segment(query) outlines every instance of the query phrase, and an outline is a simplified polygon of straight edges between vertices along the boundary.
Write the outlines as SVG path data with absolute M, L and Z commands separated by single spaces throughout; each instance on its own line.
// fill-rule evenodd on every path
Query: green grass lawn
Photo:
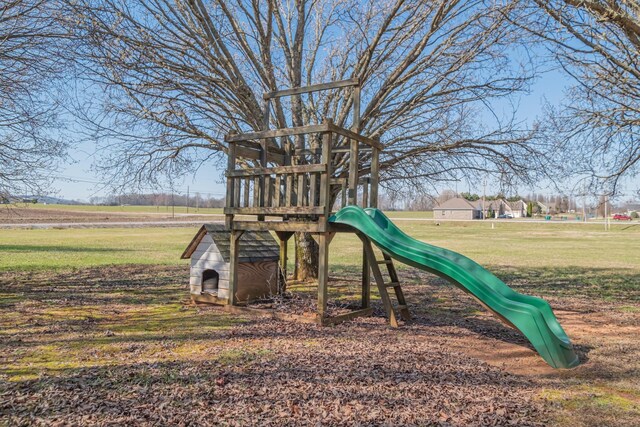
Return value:
M 611 231 L 606 232 L 596 225 L 568 224 L 556 225 L 532 223 L 495 223 L 493 228 L 490 222 L 445 222 L 438 226 L 431 222 L 398 221 L 398 225 L 407 233 L 414 238 L 459 252 L 486 266 L 494 268 L 600 268 L 614 270 L 640 270 L 640 255 L 639 251 L 640 225 L 614 225 Z M 102 265 L 142 263 L 175 264 L 180 262 L 178 258 L 197 230 L 197 226 L 174 228 L 49 229 L 45 230 L 0 230 L 0 270 L 98 266 Z M 344 267 L 359 265 L 361 244 L 355 235 L 338 234 L 330 247 L 331 265 Z
M 0 230 L 0 271 L 13 270 L 39 270 L 89 267 L 116 264 L 178 264 L 180 255 L 197 231 L 198 227 L 182 227 L 180 228 L 117 228 L 18 230 Z
M 445 222 L 438 226 L 430 221 L 397 221 L 398 225 L 414 238 L 461 253 L 489 269 L 505 281 L 517 284 L 522 281 L 539 288 L 533 290 L 535 294 L 546 295 L 571 290 L 584 296 L 618 299 L 640 300 L 640 261 L 638 245 L 640 226 L 615 224 L 608 233 L 597 225 L 500 222 L 493 225 L 489 222 Z M 0 230 L 0 271 L 53 270 L 111 265 L 140 264 L 187 265 L 179 257 L 196 232 L 198 227 L 172 228 L 53 229 L 43 230 Z M 361 262 L 361 243 L 353 234 L 337 234 L 330 247 L 330 270 L 336 273 L 353 272 L 355 277 Z M 289 272 L 293 271 L 293 259 L 289 258 Z M 293 254 L 293 238 L 288 253 Z M 399 270 L 411 269 L 399 264 Z

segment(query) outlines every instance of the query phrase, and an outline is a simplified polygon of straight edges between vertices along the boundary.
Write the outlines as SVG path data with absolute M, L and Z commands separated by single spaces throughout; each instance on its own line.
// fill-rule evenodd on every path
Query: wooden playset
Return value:
M 580 363 L 570 341 L 546 300 L 516 293 L 489 271 L 463 255 L 419 241 L 407 235 L 377 208 L 381 143 L 360 133 L 360 83 L 357 79 L 265 93 L 264 131 L 227 135 L 228 156 L 225 227 L 229 244 L 224 257 L 224 290 L 219 273 L 217 279 L 210 268 L 199 268 L 218 256 L 219 248 L 210 251 L 211 242 L 196 238 L 185 254 L 192 257 L 193 274 L 192 295 L 194 300 L 226 304 L 231 311 L 252 298 L 271 290 L 268 276 L 272 278 L 274 262 L 279 259 L 282 277 L 286 277 L 287 243 L 295 232 L 311 232 L 319 246 L 319 260 L 316 313 L 313 322 L 325 325 L 371 314 L 370 297 L 370 272 L 374 278 L 390 324 L 396 328 L 399 317 L 408 320 L 410 315 L 394 264 L 394 259 L 445 278 L 474 297 L 506 323 L 521 331 L 545 360 L 554 367 L 572 367 Z M 332 317 L 327 314 L 329 267 L 329 247 L 336 233 L 356 233 L 363 244 L 360 309 Z M 279 98 L 341 88 L 351 93 L 344 106 L 353 110 L 352 129 L 347 129 L 327 118 L 320 124 L 269 130 L 272 103 Z M 271 264 L 260 277 L 247 278 L 246 272 L 253 262 Z M 244 245 L 264 246 L 256 255 L 264 258 L 247 259 Z M 272 231 L 279 237 L 278 251 L 266 236 Z M 218 280 L 215 298 L 206 288 Z M 334 213 L 332 207 L 341 195 L 341 209 Z M 389 279 L 384 278 L 379 266 L 385 264 Z M 382 257 L 377 259 L 372 243 L 380 249 Z M 395 295 L 396 303 L 391 301 L 390 288 Z M 205 226 L 201 233 L 212 233 Z M 265 260 L 265 253 L 273 257 Z

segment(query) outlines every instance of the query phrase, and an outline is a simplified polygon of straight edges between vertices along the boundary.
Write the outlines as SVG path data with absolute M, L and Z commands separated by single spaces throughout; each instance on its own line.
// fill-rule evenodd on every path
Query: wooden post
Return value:
M 280 259 L 280 268 L 282 273 L 283 279 L 283 283 L 279 285 L 279 292 L 283 292 L 286 290 L 284 285 L 286 284 L 287 273 L 288 251 L 288 242 L 294 233 L 290 232 L 276 231 L 276 233 L 279 239 Z
M 235 178 L 227 176 L 226 203 L 226 207 L 231 208 L 236 207 L 234 204 L 238 202 L 234 200 L 235 192 L 234 185 L 235 187 Z M 235 170 L 236 158 L 236 144 L 233 142 L 228 142 L 228 161 L 227 172 L 232 172 Z M 225 215 L 225 223 L 227 228 L 232 229 L 233 218 L 233 214 Z
M 237 300 L 238 269 L 239 257 L 239 240 L 243 233 L 243 230 L 232 230 L 230 238 L 230 254 L 229 285 L 229 289 L 228 304 L 232 306 L 237 304 Z
M 364 178 L 363 182 L 362 199 L 362 207 L 363 209 L 369 207 L 369 185 L 370 179 L 368 178 Z
M 370 267 L 367 252 L 363 241 L 362 260 L 362 266 L 361 287 L 362 285 L 361 294 L 361 305 L 362 309 L 370 307 L 370 286 L 371 282 L 370 271 Z
M 365 252 L 372 270 L 378 289 L 381 298 L 386 312 L 389 317 L 389 321 L 392 327 L 397 327 L 399 326 L 385 283 L 378 265 L 376 262 L 375 254 L 372 247 L 371 242 L 367 236 L 358 233 L 358 237 L 362 240 Z
M 271 99 L 267 98 L 266 100 L 265 98 L 265 108 L 263 118 L 263 129 L 268 131 L 269 127 L 270 111 L 271 103 Z
M 371 166 L 370 179 L 371 177 L 370 188 L 370 199 L 369 203 L 370 207 L 377 208 L 378 206 L 378 197 L 379 175 L 379 150 L 375 147 L 372 148 Z M 376 140 L 380 140 L 377 137 Z
M 331 213 L 330 183 L 332 172 L 331 146 L 332 142 L 332 132 L 328 132 L 322 135 L 323 140 L 322 145 L 322 163 L 326 164 L 327 170 L 321 174 L 320 185 L 320 206 L 324 207 L 324 218 L 320 218 L 320 221 L 327 221 Z M 330 119 L 326 119 L 327 122 L 330 122 Z
M 265 207 L 265 201 L 269 204 L 268 194 L 269 188 L 265 188 L 265 179 L 264 175 L 261 175 L 260 180 L 259 207 Z M 263 127 L 264 131 L 269 130 L 269 126 L 271 103 L 271 98 L 265 98 L 265 106 L 263 118 Z M 269 141 L 265 139 L 266 140 L 261 140 L 261 145 L 260 164 L 262 168 L 267 168 L 267 158 L 268 154 L 267 149 Z M 258 215 L 258 221 L 265 221 L 265 216 L 263 215 Z M 267 196 L 265 196 L 265 191 L 267 192 Z
M 265 176 L 261 174 L 259 180 L 260 191 L 259 196 L 259 207 L 265 207 L 265 203 L 268 199 L 267 192 Z M 260 155 L 260 166 L 263 168 L 267 168 L 267 150 L 268 140 L 264 139 L 260 141 L 261 150 Z M 258 221 L 265 221 L 265 216 L 263 215 L 258 215 Z
M 320 233 L 317 239 L 319 246 L 319 256 L 318 279 L 318 290 L 317 313 L 319 323 L 322 324 L 326 316 L 328 293 L 329 256 L 329 246 L 330 240 L 329 233 Z
M 357 205 L 358 170 L 359 143 L 356 139 L 351 139 L 350 142 L 349 168 L 348 189 L 348 205 Z
M 359 133 L 360 123 L 360 108 L 361 100 L 360 102 L 361 88 L 358 80 L 358 85 L 354 87 L 353 96 L 353 124 L 352 129 L 354 133 Z

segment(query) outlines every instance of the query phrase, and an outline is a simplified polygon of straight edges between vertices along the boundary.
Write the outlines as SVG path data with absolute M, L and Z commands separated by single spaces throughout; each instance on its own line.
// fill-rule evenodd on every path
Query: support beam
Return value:
M 380 296 L 383 302 L 384 307 L 389 319 L 390 325 L 397 328 L 399 325 L 390 297 L 381 272 L 376 260 L 375 254 L 372 247 L 371 242 L 368 238 L 360 233 L 358 233 L 358 237 L 362 240 L 365 252 L 371 269 L 377 285 Z
M 318 290 L 317 315 L 321 322 L 326 317 L 328 294 L 329 259 L 329 245 L 330 239 L 328 233 L 323 233 L 318 235 L 319 253 L 318 282 Z
M 264 100 L 286 96 L 296 95 L 313 92 L 351 86 L 359 86 L 359 79 L 357 78 L 351 79 L 327 83 L 324 83 L 282 90 L 278 91 L 268 92 L 263 95 Z
M 372 151 L 371 163 L 370 178 L 370 191 L 369 206 L 374 208 L 378 208 L 378 199 L 379 177 L 379 156 L 380 150 L 375 147 Z
M 293 236 L 294 232 L 290 232 L 276 231 L 276 235 L 277 235 L 279 239 L 280 259 L 280 267 L 282 275 L 282 282 L 279 286 L 279 292 L 284 292 L 285 290 L 287 275 L 288 249 L 288 243 L 289 239 Z
M 371 286 L 370 268 L 367 253 L 364 242 L 363 241 L 362 260 L 361 290 L 361 307 L 364 309 L 370 307 L 370 284 Z
M 235 194 L 234 187 L 235 183 L 235 179 L 231 178 L 227 178 L 226 199 L 226 207 L 233 208 L 231 207 L 236 207 L 236 201 L 232 200 Z M 236 143 L 228 143 L 228 162 L 227 171 L 230 172 L 234 171 L 236 166 Z M 227 229 L 231 229 L 233 222 L 233 214 L 229 214 L 225 216 L 225 222 Z
M 232 230 L 230 238 L 230 255 L 229 278 L 229 289 L 228 304 L 233 306 L 237 304 L 237 293 L 238 275 L 239 253 L 239 241 L 244 231 L 238 230 Z

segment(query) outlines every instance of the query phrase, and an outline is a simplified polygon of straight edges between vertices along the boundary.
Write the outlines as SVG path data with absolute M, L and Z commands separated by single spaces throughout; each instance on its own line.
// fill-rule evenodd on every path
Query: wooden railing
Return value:
M 233 219 L 233 215 L 257 215 L 260 221 L 267 216 L 300 217 L 313 221 L 331 215 L 333 200 L 342 193 L 342 204 L 355 204 L 365 207 L 377 205 L 378 191 L 378 173 L 379 153 L 382 147 L 379 141 L 361 135 L 333 124 L 329 119 L 322 124 L 242 134 L 232 134 L 225 137 L 229 147 L 227 178 L 227 194 L 225 212 L 229 224 Z M 284 148 L 274 145 L 277 138 L 283 139 L 294 136 L 303 142 L 296 146 L 289 142 L 283 144 Z M 259 167 L 248 167 L 241 159 L 257 162 Z M 360 164 L 363 158 L 369 160 L 367 165 Z

